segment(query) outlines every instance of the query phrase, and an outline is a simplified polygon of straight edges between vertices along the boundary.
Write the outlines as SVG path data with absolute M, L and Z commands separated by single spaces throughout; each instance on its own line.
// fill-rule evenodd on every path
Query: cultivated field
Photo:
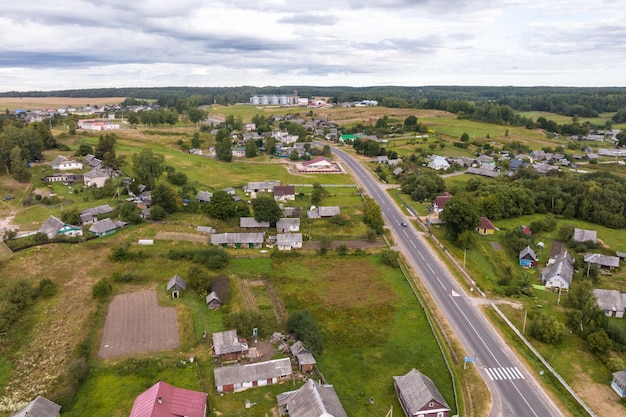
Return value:
M 125 97 L 84 98 L 64 97 L 26 97 L 22 98 L 18 97 L 0 97 L 0 108 L 12 110 L 18 109 L 31 110 L 41 109 L 50 107 L 55 108 L 70 106 L 75 107 L 79 106 L 92 105 L 118 104 L 125 100 Z
M 159 307 L 155 291 L 140 291 L 135 293 L 123 294 L 114 297 L 109 306 L 98 356 L 102 358 L 107 358 L 136 353 L 170 350 L 179 347 L 178 330 L 175 307 Z

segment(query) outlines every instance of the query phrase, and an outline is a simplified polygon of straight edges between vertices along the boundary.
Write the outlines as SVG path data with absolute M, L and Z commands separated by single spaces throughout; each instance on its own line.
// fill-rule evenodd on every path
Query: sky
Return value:
M 118 87 L 207 86 L 381 86 L 477 85 L 498 86 L 626 86 L 626 10 L 623 0 L 402 0 L 92 0 L 0 0 L 0 92 Z

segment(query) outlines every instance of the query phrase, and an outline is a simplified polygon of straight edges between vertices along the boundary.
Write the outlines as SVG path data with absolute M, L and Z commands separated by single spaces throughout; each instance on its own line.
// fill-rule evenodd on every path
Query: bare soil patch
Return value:
M 498 242 L 494 241 L 491 241 L 489 242 L 493 249 L 499 251 L 503 250 L 503 249 L 502 245 Z
M 581 370 L 577 374 L 579 379 L 571 385 L 574 390 L 598 416 L 614 416 L 623 415 L 624 411 L 623 406 L 618 401 L 618 397 L 608 384 L 600 384 L 593 382 L 589 376 Z
M 160 240 L 187 241 L 205 243 L 209 244 L 209 238 L 206 236 L 191 233 L 177 232 L 170 232 L 160 231 L 156 233 L 155 239 Z
M 98 356 L 104 358 L 136 353 L 169 350 L 179 347 L 179 342 L 176 309 L 172 307 L 159 307 L 156 292 L 152 291 L 140 291 L 135 293 L 123 294 L 114 297 L 109 306 L 105 322 L 103 334 Z

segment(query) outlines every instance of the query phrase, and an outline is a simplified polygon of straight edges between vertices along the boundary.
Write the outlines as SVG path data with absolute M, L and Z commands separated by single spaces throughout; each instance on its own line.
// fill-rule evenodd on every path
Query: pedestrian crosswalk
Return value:
M 487 374 L 491 380 L 510 380 L 525 379 L 521 371 L 516 367 L 501 367 L 497 368 L 484 368 Z

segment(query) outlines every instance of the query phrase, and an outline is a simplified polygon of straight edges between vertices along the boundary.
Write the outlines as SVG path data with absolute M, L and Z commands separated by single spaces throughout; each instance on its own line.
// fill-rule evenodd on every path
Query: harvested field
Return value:
M 179 342 L 176 311 L 174 307 L 159 307 L 156 292 L 152 291 L 141 291 L 128 294 L 122 294 L 114 297 L 109 306 L 98 356 L 104 358 L 143 352 L 160 351 L 173 349 L 179 347 Z
M 11 110 L 19 109 L 32 110 L 50 107 L 77 106 L 93 105 L 118 104 L 125 100 L 125 97 L 105 97 L 105 98 L 69 97 L 0 97 L 0 104 L 4 110 L 5 107 Z
M 155 237 L 157 240 L 190 241 L 192 242 L 209 243 L 209 237 L 197 234 L 192 233 L 176 232 L 170 232 L 158 231 Z

